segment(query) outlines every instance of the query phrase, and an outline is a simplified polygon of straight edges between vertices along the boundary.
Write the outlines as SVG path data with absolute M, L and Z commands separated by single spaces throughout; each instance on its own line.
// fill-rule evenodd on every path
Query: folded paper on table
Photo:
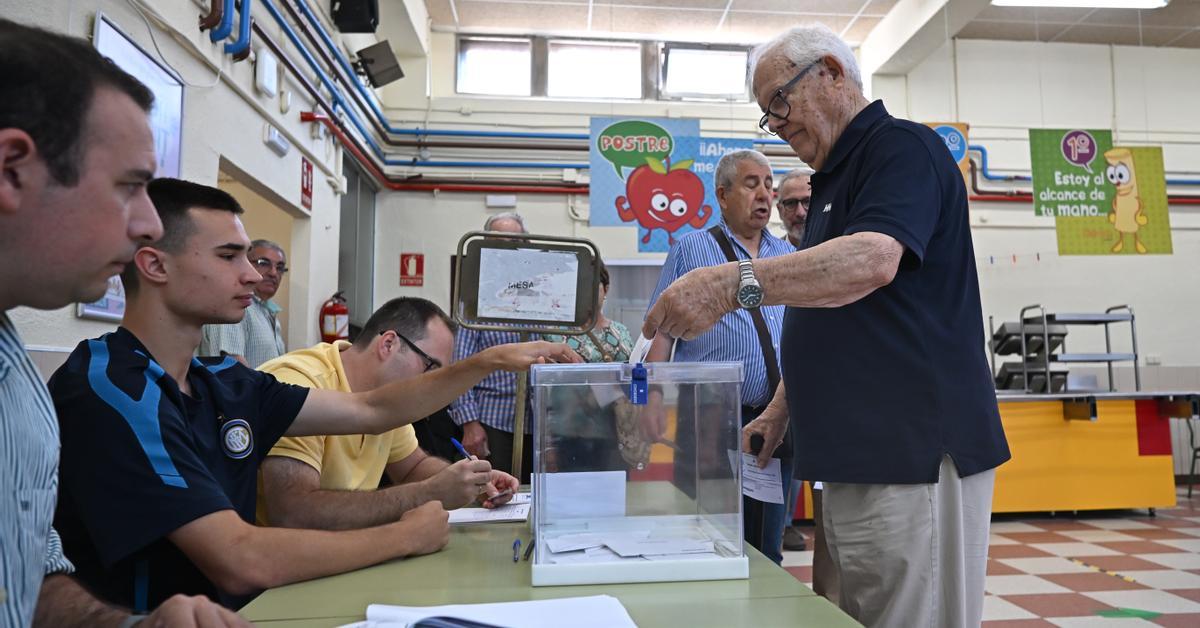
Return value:
M 513 502 L 494 508 L 460 508 L 449 511 L 449 523 L 454 524 L 485 523 L 518 522 L 527 521 L 531 506 L 527 499 L 523 502 L 517 503 Z

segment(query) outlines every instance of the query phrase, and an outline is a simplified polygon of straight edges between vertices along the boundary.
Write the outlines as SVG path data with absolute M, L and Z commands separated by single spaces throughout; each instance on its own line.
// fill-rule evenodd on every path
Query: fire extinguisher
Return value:
M 338 340 L 348 340 L 349 312 L 343 293 L 339 291 L 323 304 L 320 310 L 320 330 L 323 342 L 332 343 Z

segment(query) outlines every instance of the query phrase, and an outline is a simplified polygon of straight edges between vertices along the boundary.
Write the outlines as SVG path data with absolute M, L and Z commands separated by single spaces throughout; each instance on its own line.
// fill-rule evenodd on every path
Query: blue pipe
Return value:
M 435 161 L 387 157 L 381 148 L 359 118 L 354 107 L 348 105 L 335 83 L 316 61 L 271 0 L 263 0 L 264 4 L 285 33 L 320 79 L 334 100 L 335 107 L 343 111 L 377 158 L 386 166 L 423 166 L 501 168 L 535 167 L 542 168 L 589 168 L 585 163 Z M 378 105 L 374 96 L 359 81 L 351 80 L 355 88 L 363 98 L 382 127 L 389 133 L 400 135 L 523 139 L 590 140 L 587 134 L 419 129 L 403 129 L 392 126 Z M 304 0 L 296 0 L 297 6 L 349 77 L 357 75 L 320 21 L 313 13 Z M 994 175 L 989 171 L 987 149 L 981 145 L 968 145 L 969 150 L 977 151 L 981 157 L 981 173 L 986 180 L 1027 181 L 1032 178 L 1024 175 Z M 1167 179 L 1168 185 L 1200 185 L 1200 179 Z M 763 145 L 786 145 L 783 140 L 757 137 L 752 143 Z M 788 172 L 781 168 L 776 174 Z M 232 4 L 232 0 L 226 0 L 227 4 Z
M 226 42 L 224 46 L 224 53 L 231 55 L 239 55 L 245 52 L 249 48 L 251 41 L 250 30 L 251 32 L 251 20 L 252 0 L 241 0 L 241 5 L 239 15 L 239 22 L 237 39 L 232 42 Z
M 988 155 L 986 147 L 979 145 L 969 145 L 968 149 L 979 153 L 981 157 L 981 163 L 980 172 L 985 179 L 994 181 L 998 180 L 1011 181 L 1009 180 L 1026 181 L 1031 181 L 1032 177 L 1024 175 L 995 175 L 990 173 L 988 166 Z M 1177 185 L 1200 186 L 1200 179 L 1172 178 L 1165 178 L 1166 185 Z
M 213 42 L 218 42 L 227 38 L 232 32 L 233 24 L 234 0 L 224 0 L 223 10 L 220 23 L 210 31 L 210 40 Z
M 386 165 L 403 165 L 409 162 L 404 161 L 388 164 L 380 148 L 371 135 L 363 126 L 356 115 L 352 107 L 348 107 L 339 90 L 330 78 L 322 69 L 303 44 L 295 32 L 286 21 L 272 0 L 262 0 L 262 3 L 277 22 L 294 46 L 317 75 L 320 81 L 329 92 L 334 101 L 335 109 L 342 109 L 378 159 L 384 160 Z
M 419 136 L 539 139 L 562 140 L 589 140 L 588 134 L 557 133 L 476 131 L 415 129 L 393 127 L 378 105 L 374 94 L 369 92 L 360 82 L 353 80 L 354 88 L 363 98 L 382 127 L 389 133 L 397 135 L 412 135 Z M 296 5 L 337 61 L 348 77 L 355 77 L 356 73 L 340 49 L 334 42 L 322 23 L 311 10 L 305 0 L 296 0 Z M 760 144 L 787 144 L 780 139 L 757 139 L 753 142 Z
M 1020 175 L 993 175 L 988 166 L 988 153 L 986 147 L 979 145 L 968 145 L 969 150 L 978 152 L 981 157 L 981 162 L 980 173 L 986 180 L 997 181 L 1026 180 L 1031 180 L 1031 177 Z

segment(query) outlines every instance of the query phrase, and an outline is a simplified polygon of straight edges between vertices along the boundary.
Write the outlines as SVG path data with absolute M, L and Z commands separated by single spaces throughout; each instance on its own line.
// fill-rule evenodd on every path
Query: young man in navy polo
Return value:
M 249 241 L 237 216 L 242 210 L 235 200 L 221 190 L 179 180 L 161 179 L 149 183 L 149 194 L 163 223 L 163 238 L 139 249 L 123 275 L 128 298 L 123 325 L 115 332 L 81 343 L 49 383 L 60 421 L 62 443 L 60 497 L 55 522 L 84 582 L 114 600 L 142 611 L 177 593 L 205 594 L 233 607 L 261 589 L 347 571 L 393 558 L 437 551 L 448 541 L 447 514 L 437 500 L 405 513 L 399 521 L 373 528 L 336 532 L 254 527 L 257 466 L 281 435 L 383 433 L 436 411 L 496 369 L 524 370 L 537 361 L 573 359 L 567 346 L 541 342 L 500 346 L 464 361 L 364 393 L 314 390 L 283 384 L 232 359 L 194 359 L 203 324 L 237 322 L 260 278 L 245 256 Z M 476 461 L 482 493 L 491 466 Z

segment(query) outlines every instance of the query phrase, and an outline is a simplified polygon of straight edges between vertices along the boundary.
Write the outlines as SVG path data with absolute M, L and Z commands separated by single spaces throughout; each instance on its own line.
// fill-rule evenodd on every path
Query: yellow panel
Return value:
M 993 512 L 1063 511 L 1102 509 L 1162 508 L 1176 505 L 1172 457 L 1168 455 L 1141 456 L 1138 452 L 1135 404 L 1133 400 L 1098 400 L 1097 421 L 1070 421 L 1062 419 L 1062 401 L 999 403 L 1005 431 L 1013 458 L 997 470 Z

